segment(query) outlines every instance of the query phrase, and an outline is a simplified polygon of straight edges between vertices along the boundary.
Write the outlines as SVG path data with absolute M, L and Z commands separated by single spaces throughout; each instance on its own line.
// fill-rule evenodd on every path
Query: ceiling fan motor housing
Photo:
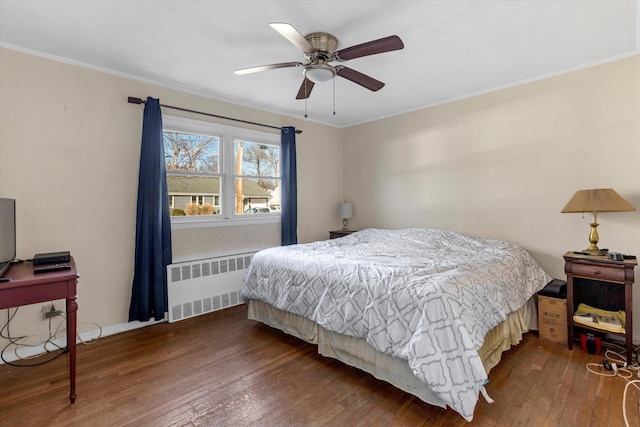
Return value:
M 314 32 L 305 36 L 305 39 L 319 52 L 312 53 L 310 59 L 316 56 L 326 62 L 333 60 L 333 54 L 336 50 L 338 45 L 338 41 L 336 37 L 328 33 L 320 32 Z

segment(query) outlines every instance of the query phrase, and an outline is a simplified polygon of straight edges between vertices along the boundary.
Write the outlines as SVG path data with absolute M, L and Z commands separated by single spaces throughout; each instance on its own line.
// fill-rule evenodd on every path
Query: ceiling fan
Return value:
M 396 35 L 386 37 L 336 51 L 338 44 L 336 36 L 323 32 L 314 32 L 304 36 L 290 24 L 277 22 L 268 24 L 304 53 L 306 63 L 294 62 L 278 63 L 235 70 L 234 74 L 241 75 L 280 68 L 303 67 L 304 79 L 295 99 L 305 99 L 309 97 L 314 84 L 330 80 L 337 75 L 362 86 L 372 91 L 376 91 L 382 88 L 385 84 L 369 76 L 342 65 L 330 65 L 329 62 L 342 62 L 352 59 L 391 51 L 403 49 L 404 45 L 401 39 Z

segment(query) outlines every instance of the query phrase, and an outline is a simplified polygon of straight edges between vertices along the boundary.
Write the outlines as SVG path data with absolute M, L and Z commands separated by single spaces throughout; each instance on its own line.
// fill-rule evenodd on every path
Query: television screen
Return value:
M 15 199 L 0 198 L 0 276 L 6 271 L 16 256 L 16 234 L 15 211 Z

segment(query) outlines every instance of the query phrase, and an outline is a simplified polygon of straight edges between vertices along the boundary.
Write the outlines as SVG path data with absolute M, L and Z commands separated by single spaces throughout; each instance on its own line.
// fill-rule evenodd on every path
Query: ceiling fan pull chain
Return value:
M 307 87 L 307 81 L 306 76 L 303 82 L 304 83 L 305 99 L 304 97 L 305 108 L 305 112 L 304 117 L 307 118 L 307 100 L 308 96 Z
M 336 112 L 335 111 L 335 77 L 331 80 L 333 80 L 333 114 L 335 117 Z

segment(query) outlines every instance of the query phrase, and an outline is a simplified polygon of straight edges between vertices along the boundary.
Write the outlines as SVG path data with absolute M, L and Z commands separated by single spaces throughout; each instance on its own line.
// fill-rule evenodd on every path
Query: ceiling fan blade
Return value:
M 296 97 L 296 99 L 305 99 L 309 97 L 314 85 L 314 82 L 313 82 L 305 77 L 300 88 L 298 93 Z
M 384 83 L 364 74 L 350 68 L 346 67 L 337 67 L 337 75 L 351 81 L 364 87 L 372 91 L 377 91 L 386 85 Z
M 337 61 L 344 61 L 356 58 L 377 54 L 391 51 L 403 49 L 404 45 L 401 39 L 397 35 L 393 35 L 381 39 L 375 40 L 336 51 L 334 56 Z
M 288 62 L 286 63 L 279 63 L 253 67 L 235 70 L 234 73 L 238 75 L 242 75 L 247 74 L 280 68 L 284 68 L 301 66 L 304 64 L 297 62 Z
M 303 35 L 299 32 L 290 24 L 286 23 L 275 22 L 268 24 L 275 30 L 297 47 L 297 48 L 306 53 L 313 53 L 318 50 L 310 44 Z

